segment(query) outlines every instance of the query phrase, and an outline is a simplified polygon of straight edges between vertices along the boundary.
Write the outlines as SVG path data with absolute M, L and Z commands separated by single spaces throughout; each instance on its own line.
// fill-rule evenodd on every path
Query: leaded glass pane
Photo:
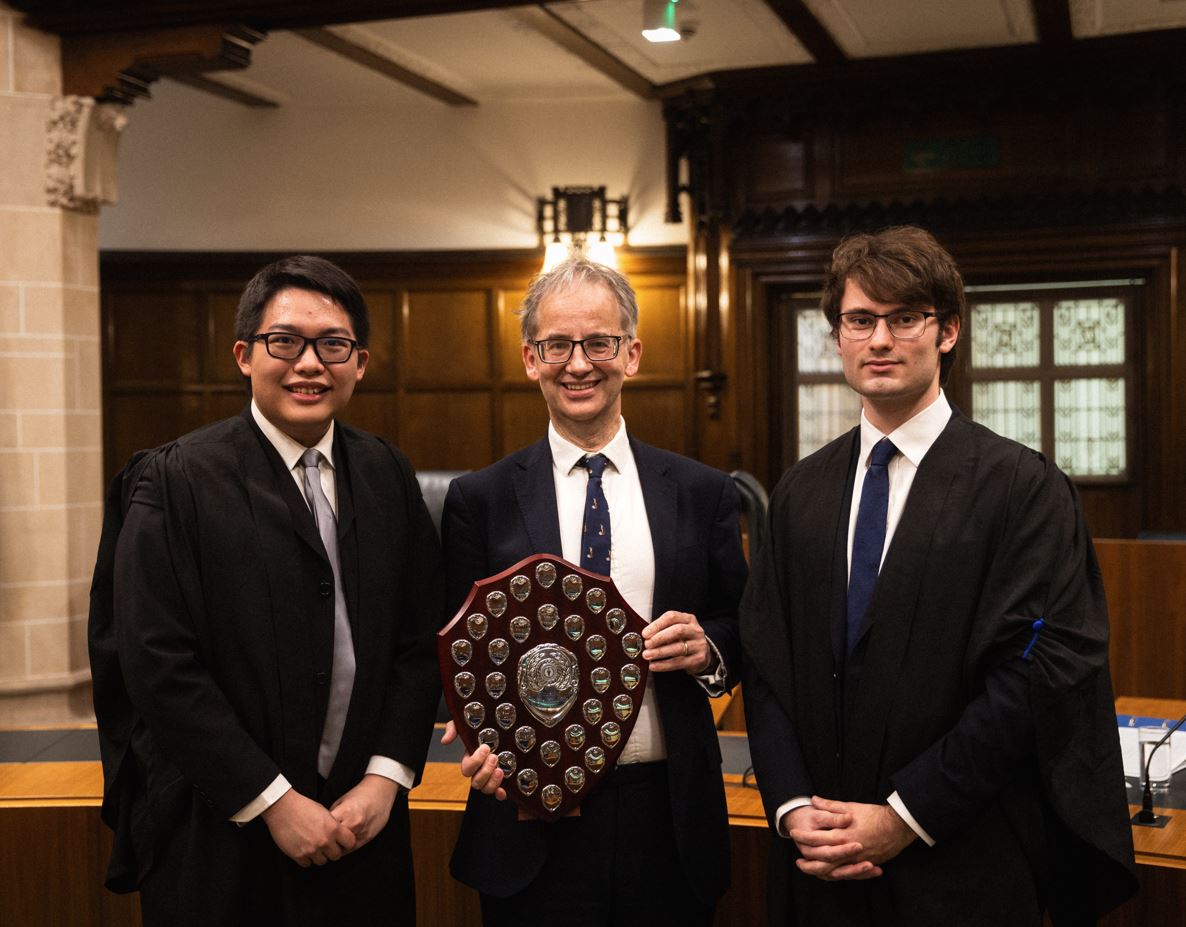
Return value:
M 1040 385 L 1038 381 L 994 381 L 973 383 L 973 407 L 975 419 L 995 432 L 1041 452 L 1041 406 Z
M 829 324 L 822 311 L 817 308 L 796 310 L 798 358 L 798 369 L 800 373 L 837 373 L 842 371 L 842 365 Z
M 1126 464 L 1126 408 L 1125 383 L 1123 379 L 1093 378 L 1055 381 L 1055 458 L 1059 467 L 1072 476 L 1124 476 Z
M 845 384 L 811 384 L 798 386 L 799 428 L 798 456 L 801 460 L 859 422 L 860 408 L 860 397 Z
M 1031 302 L 985 304 L 973 306 L 971 312 L 972 351 L 971 356 L 972 366 L 978 368 L 1008 368 L 1037 366 L 1040 358 L 1040 316 L 1038 304 Z
M 1125 359 L 1125 319 L 1124 302 L 1114 298 L 1061 300 L 1054 306 L 1054 361 L 1058 365 L 1122 364 Z

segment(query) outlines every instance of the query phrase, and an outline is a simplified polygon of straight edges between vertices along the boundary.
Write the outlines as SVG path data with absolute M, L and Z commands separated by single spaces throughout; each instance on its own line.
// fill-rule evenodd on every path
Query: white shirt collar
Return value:
M 296 467 L 305 451 L 306 447 L 282 431 L 266 418 L 253 398 L 250 407 L 254 419 L 270 442 L 280 455 L 289 471 Z M 333 469 L 333 455 L 332 450 L 336 424 L 332 419 L 329 428 L 314 447 L 322 453 L 324 463 Z
M 560 435 L 551 422 L 548 427 L 548 438 L 554 465 L 561 473 L 569 473 L 584 456 L 597 452 L 605 455 L 610 466 L 621 473 L 625 462 L 632 457 L 624 417 L 619 417 L 619 429 L 608 443 L 596 451 L 586 451 Z
M 874 445 L 884 437 L 888 437 L 901 455 L 907 459 L 917 468 L 935 441 L 943 431 L 952 415 L 952 409 L 942 389 L 935 401 L 925 409 L 919 412 L 888 435 L 884 435 L 870 423 L 863 410 L 861 416 L 861 466 L 866 465 Z

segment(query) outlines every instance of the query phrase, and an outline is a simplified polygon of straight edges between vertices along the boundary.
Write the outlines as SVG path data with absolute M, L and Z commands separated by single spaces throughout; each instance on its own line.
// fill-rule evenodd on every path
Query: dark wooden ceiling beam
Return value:
M 525 22 L 594 69 L 641 98 L 649 100 L 657 98 L 657 88 L 653 83 L 544 6 L 526 6 L 515 14 L 521 21 Z
M 766 0 L 767 4 L 819 64 L 837 64 L 847 60 L 847 55 L 802 0 Z
M 1039 43 L 1045 48 L 1067 48 L 1074 39 L 1072 30 L 1069 0 L 1030 0 L 1035 22 Z
M 149 86 L 162 76 L 201 74 L 209 71 L 246 68 L 250 62 L 252 46 L 263 38 L 262 33 L 242 26 L 207 25 L 163 30 L 139 30 L 122 33 L 65 36 L 62 40 L 63 93 L 128 104 L 149 95 Z
M 331 30 L 323 28 L 295 29 L 295 34 L 320 47 L 335 53 L 363 67 L 367 68 L 441 102 L 454 106 L 477 106 L 477 101 L 443 84 L 399 64 L 395 61 Z
M 251 108 L 275 108 L 280 105 L 276 100 L 253 93 L 241 87 L 198 73 L 177 73 L 168 75 L 169 79 L 205 93 Z
M 60 35 L 150 29 L 160 29 L 241 21 L 263 31 L 304 28 L 324 25 L 507 8 L 524 5 L 523 0 L 335 0 L 334 4 L 319 0 L 139 0 L 6 0 L 9 5 L 27 14 L 29 24 Z

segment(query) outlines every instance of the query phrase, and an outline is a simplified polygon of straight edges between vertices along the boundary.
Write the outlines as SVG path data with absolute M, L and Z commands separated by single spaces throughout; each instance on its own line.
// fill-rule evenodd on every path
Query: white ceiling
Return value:
M 547 15 L 534 8 L 496 10 L 354 24 L 330 28 L 350 41 L 482 103 L 632 98 L 632 92 L 560 45 L 538 27 L 541 14 L 563 22 L 656 86 L 720 70 L 812 63 L 811 55 L 764 0 L 683 0 L 681 16 L 695 24 L 695 35 L 683 42 L 653 46 L 640 36 L 643 0 L 572 0 L 546 4 Z M 1035 43 L 1038 39 L 1030 0 L 805 0 L 805 5 L 848 57 L 856 58 Z M 277 30 L 256 47 L 248 71 L 214 75 L 281 103 L 296 99 L 309 106 L 364 107 L 443 104 L 287 32 Z M 1068 0 L 1076 39 L 1186 26 L 1186 0 Z

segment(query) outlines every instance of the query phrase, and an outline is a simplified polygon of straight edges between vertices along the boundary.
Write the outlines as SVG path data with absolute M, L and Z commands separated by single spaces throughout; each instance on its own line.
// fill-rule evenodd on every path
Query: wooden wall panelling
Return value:
M 369 368 L 343 419 L 394 441 L 421 468 L 466 469 L 481 467 L 543 435 L 547 412 L 537 387 L 524 375 L 516 310 L 540 258 L 536 252 L 356 254 L 329 255 L 357 278 L 370 306 L 372 327 Z M 230 352 L 235 308 L 243 282 L 278 254 L 128 254 L 103 255 L 105 467 L 112 474 L 136 448 L 160 444 L 207 422 L 240 412 L 248 398 Z M 646 391 L 630 420 L 634 433 L 680 452 L 694 444 L 691 328 L 684 299 L 686 258 L 682 247 L 624 252 L 622 268 L 639 290 L 648 350 L 637 386 Z
M 1111 626 L 1110 653 L 1113 684 L 1117 695 L 1156 698 L 1186 698 L 1186 584 L 1186 542 L 1100 539 L 1095 544 L 1107 596 Z

